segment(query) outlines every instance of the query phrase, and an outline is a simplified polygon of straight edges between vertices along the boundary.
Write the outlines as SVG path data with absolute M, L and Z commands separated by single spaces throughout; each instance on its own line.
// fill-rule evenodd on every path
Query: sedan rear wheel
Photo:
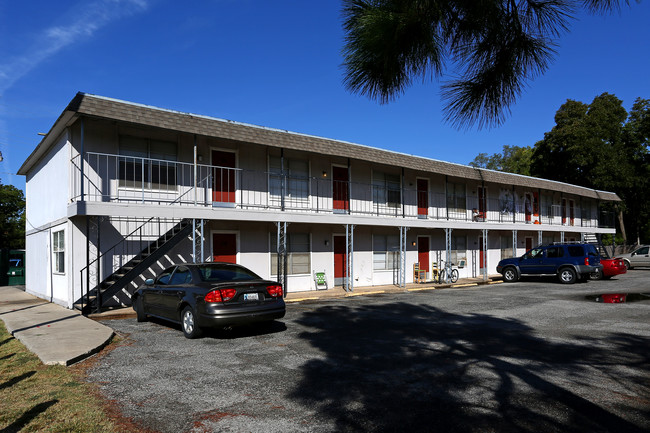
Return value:
M 187 306 L 183 310 L 181 314 L 181 324 L 183 331 L 185 337 L 189 339 L 198 338 L 201 334 L 201 329 L 197 326 L 196 321 L 196 317 L 194 311 L 191 307 Z
M 559 277 L 560 281 L 565 284 L 571 284 L 575 282 L 577 278 L 576 272 L 573 269 L 569 268 L 564 268 L 560 270 Z

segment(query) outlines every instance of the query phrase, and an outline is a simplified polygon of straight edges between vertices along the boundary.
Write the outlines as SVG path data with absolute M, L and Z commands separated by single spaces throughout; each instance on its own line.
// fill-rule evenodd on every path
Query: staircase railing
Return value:
M 106 278 L 100 280 L 100 270 L 98 269 L 96 277 L 96 284 L 94 289 L 90 289 L 90 270 L 93 265 L 100 266 L 100 260 L 110 253 L 115 254 L 116 248 L 122 245 L 121 257 L 131 257 L 130 259 L 123 261 L 118 265 L 113 265 L 111 271 L 110 276 L 127 263 L 138 255 L 150 253 L 152 244 L 162 237 L 161 228 L 161 220 L 165 222 L 166 232 L 176 225 L 180 223 L 183 219 L 172 219 L 156 217 L 151 217 L 107 250 L 100 254 L 99 249 L 97 257 L 80 270 L 80 290 L 81 288 L 80 306 L 81 312 L 90 305 L 90 295 L 93 290 L 96 290 L 96 296 L 95 300 L 100 310 L 102 305 L 101 292 L 101 284 Z M 143 230 L 154 220 L 158 220 L 158 229 L 157 234 L 149 233 L 145 234 L 145 238 L 149 238 L 146 247 L 142 248 L 143 242 Z M 188 190 L 168 204 L 172 205 L 180 201 L 193 190 Z M 137 232 L 138 245 L 137 249 L 130 248 L 129 243 Z M 210 178 L 210 173 L 209 175 L 197 182 L 197 185 L 201 185 L 207 182 Z M 86 278 L 86 283 L 84 291 L 84 271 Z M 167 223 L 172 220 L 171 228 Z

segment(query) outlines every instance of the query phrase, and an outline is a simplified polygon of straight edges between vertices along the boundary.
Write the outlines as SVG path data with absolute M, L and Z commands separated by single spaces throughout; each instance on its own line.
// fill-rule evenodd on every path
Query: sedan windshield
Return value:
M 245 268 L 234 265 L 213 265 L 207 264 L 198 266 L 200 274 L 202 280 L 208 282 L 237 281 L 243 281 L 260 279 L 260 277 L 252 272 Z

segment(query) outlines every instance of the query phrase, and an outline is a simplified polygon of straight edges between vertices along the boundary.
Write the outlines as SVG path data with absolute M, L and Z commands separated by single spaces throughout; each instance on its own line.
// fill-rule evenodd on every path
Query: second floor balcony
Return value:
M 477 222 L 612 228 L 614 221 L 612 212 L 596 211 L 594 201 L 589 202 L 591 206 L 581 206 L 579 198 L 540 202 L 530 193 L 500 195 L 496 197 L 468 193 L 471 185 L 451 189 L 439 184 L 438 192 L 431 190 L 426 182 L 408 186 L 398 177 L 383 177 L 362 182 L 352 182 L 327 176 L 315 177 L 274 169 L 260 171 L 156 159 L 87 152 L 82 162 L 80 154 L 71 160 L 71 201 L 137 203 L 154 206 L 164 204 L 180 206 L 266 210 L 270 211 L 345 214 L 375 217 L 446 220 Z

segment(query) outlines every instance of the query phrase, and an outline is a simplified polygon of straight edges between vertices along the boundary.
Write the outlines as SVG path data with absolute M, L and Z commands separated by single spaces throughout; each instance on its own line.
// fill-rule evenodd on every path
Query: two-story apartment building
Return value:
M 314 272 L 324 272 L 328 287 L 343 285 L 348 291 L 361 286 L 413 283 L 416 263 L 421 272 L 417 276 L 430 280 L 437 269 L 455 264 L 461 277 L 488 276 L 501 258 L 517 255 L 538 244 L 614 233 L 613 218 L 601 209 L 603 204 L 620 200 L 615 194 L 557 182 L 459 165 L 345 142 L 174 111 L 80 93 L 69 104 L 18 172 L 27 177 L 27 291 L 71 308 L 92 302 L 99 286 L 102 305 L 128 304 L 130 292 L 146 278 L 173 263 L 210 260 L 240 263 L 266 278 L 284 281 L 287 292 L 317 290 Z

